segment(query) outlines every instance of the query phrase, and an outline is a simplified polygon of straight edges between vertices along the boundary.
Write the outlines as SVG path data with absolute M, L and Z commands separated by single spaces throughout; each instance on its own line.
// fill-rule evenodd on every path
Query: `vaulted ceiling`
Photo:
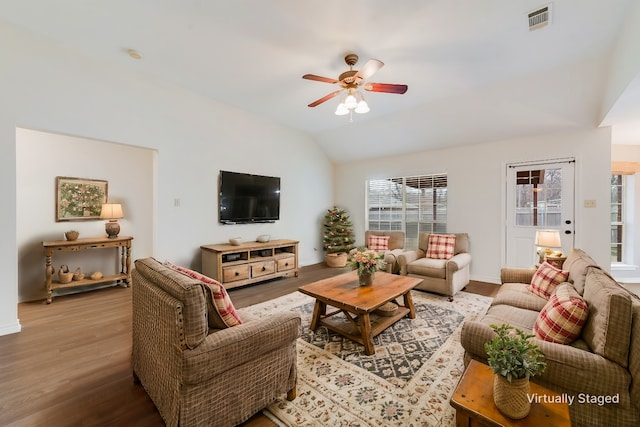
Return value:
M 607 58 L 633 0 L 539 0 L 365 0 L 312 2 L 288 0 L 239 0 L 231 1 L 179 0 L 113 0 L 105 1 L 55 0 L 0 0 L 0 21 L 30 30 L 68 49 L 94 60 L 170 83 L 307 133 L 319 142 L 335 162 L 502 139 L 600 125 L 603 87 L 607 77 Z M 301 79 L 307 73 L 333 78 L 348 69 L 343 56 L 354 52 L 361 58 L 355 69 L 372 57 L 386 63 L 370 81 L 409 85 L 406 95 L 365 92 L 371 112 L 353 117 L 333 115 L 338 101 L 337 97 L 311 109 L 306 105 L 338 88 L 330 84 Z M 527 13 L 551 3 L 551 24 L 535 31 L 529 31 Z M 126 52 L 134 48 L 143 57 L 135 61 Z M 616 117 L 634 116 L 627 108 Z M 629 106 L 638 105 L 631 96 Z

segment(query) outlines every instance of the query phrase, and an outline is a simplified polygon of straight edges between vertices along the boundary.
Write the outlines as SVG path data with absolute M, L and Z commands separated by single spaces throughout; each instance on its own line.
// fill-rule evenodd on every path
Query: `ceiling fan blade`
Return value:
M 353 79 L 359 80 L 357 79 L 366 80 L 369 78 L 382 67 L 385 63 L 375 59 L 371 59 L 365 63 L 363 67 L 358 70 Z
M 308 107 L 314 107 L 323 103 L 334 97 L 344 90 L 340 89 L 329 94 L 309 104 Z
M 339 81 L 334 79 L 315 75 L 311 74 L 306 74 L 301 77 L 305 79 L 323 82 L 334 84 L 339 83 Z
M 377 92 L 392 93 L 399 94 L 403 94 L 407 91 L 408 87 L 407 85 L 396 84 L 376 83 L 366 83 L 363 88 L 368 91 Z

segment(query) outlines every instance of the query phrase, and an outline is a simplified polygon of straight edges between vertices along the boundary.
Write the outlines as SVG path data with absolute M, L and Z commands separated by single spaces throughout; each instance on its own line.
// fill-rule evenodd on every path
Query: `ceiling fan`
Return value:
M 346 93 L 346 96 L 339 105 L 335 114 L 340 115 L 348 114 L 353 111 L 357 113 L 367 113 L 369 109 L 362 94 L 358 89 L 363 88 L 367 91 L 388 93 L 403 94 L 407 91 L 408 85 L 380 83 L 367 83 L 366 81 L 385 64 L 377 59 L 371 59 L 359 70 L 354 70 L 353 67 L 358 61 L 358 56 L 352 53 L 345 56 L 345 61 L 350 69 L 340 74 L 337 80 L 312 74 L 306 74 L 301 77 L 305 79 L 340 85 L 341 88 L 309 104 L 308 107 L 315 107 L 342 93 Z

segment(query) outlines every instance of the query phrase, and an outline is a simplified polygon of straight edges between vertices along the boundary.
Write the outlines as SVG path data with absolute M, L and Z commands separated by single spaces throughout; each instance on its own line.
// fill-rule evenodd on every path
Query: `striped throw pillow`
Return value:
M 539 314 L 533 328 L 534 334 L 539 338 L 543 340 L 561 344 L 569 344 L 579 337 L 588 316 L 588 305 L 570 284 L 566 283 L 559 286 Z
M 437 259 L 448 259 L 453 258 L 455 246 L 455 234 L 430 234 L 429 237 L 426 258 Z
M 165 266 L 186 275 L 203 283 L 209 291 L 206 294 L 209 327 L 213 329 L 223 329 L 243 324 L 235 309 L 231 300 L 222 284 L 215 280 L 198 272 L 179 266 L 175 265 L 166 260 Z
M 390 236 L 369 235 L 367 246 L 368 249 L 378 252 L 382 252 L 388 250 L 388 244 Z
M 568 272 L 557 268 L 545 261 L 539 267 L 534 275 L 530 284 L 527 288 L 532 293 L 547 299 L 549 299 L 558 285 L 568 280 Z

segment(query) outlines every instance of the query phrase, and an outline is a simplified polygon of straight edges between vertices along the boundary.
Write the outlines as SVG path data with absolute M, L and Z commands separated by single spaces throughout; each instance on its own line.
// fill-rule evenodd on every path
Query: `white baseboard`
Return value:
M 21 325 L 18 319 L 17 318 L 15 323 L 13 323 L 5 325 L 0 325 L 0 336 L 7 335 L 20 332 L 21 330 Z

